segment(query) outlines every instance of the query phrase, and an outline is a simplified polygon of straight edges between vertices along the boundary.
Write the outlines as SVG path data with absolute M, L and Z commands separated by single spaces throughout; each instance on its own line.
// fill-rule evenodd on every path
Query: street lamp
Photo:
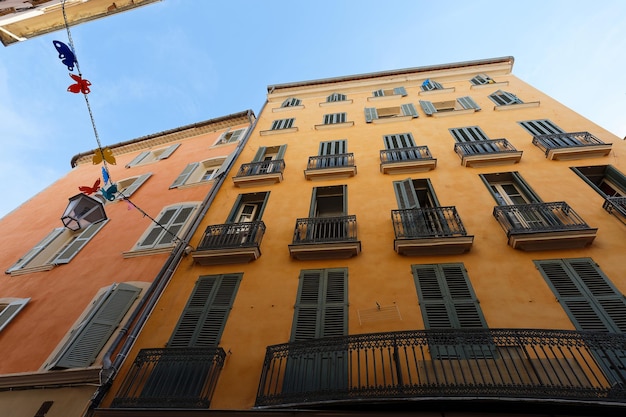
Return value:
M 102 203 L 93 198 L 81 193 L 69 198 L 69 203 L 62 216 L 61 219 L 65 227 L 73 231 L 76 231 L 103 220 L 107 219 Z

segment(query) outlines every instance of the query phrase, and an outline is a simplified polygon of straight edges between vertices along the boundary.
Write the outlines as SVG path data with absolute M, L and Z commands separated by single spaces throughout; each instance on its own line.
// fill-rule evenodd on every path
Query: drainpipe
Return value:
M 246 135 L 239 143 L 234 152 L 234 156 L 221 174 L 217 178 L 206 197 L 202 202 L 197 213 L 194 217 L 192 224 L 172 252 L 123 327 L 117 335 L 111 346 L 104 355 L 101 377 L 102 382 L 94 394 L 86 411 L 83 416 L 91 416 L 109 390 L 116 375 L 153 309 L 185 253 L 189 241 L 205 216 L 215 197 L 235 161 L 246 144 L 256 125 L 256 120 L 252 111 L 248 109 L 248 119 L 250 123 L 250 127 Z M 120 345 L 127 334 L 128 334 L 115 359 L 111 362 L 111 357 Z

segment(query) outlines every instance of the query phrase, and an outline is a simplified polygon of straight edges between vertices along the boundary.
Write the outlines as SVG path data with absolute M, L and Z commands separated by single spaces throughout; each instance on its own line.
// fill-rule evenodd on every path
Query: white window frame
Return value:
M 227 159 L 227 156 L 220 156 L 188 164 L 169 187 L 170 189 L 177 188 L 182 188 L 196 185 L 205 184 L 213 180 L 217 176 Z M 209 178 L 204 178 L 205 173 L 212 168 L 213 172 Z
M 25 306 L 30 300 L 30 298 L 0 298 L 0 332 L 8 325 L 10 321 L 14 319 L 17 315 Z
M 218 139 L 213 146 L 224 145 L 237 142 L 244 138 L 248 128 L 246 127 L 242 128 L 231 130 L 230 129 L 222 133 Z
M 157 161 L 161 160 L 166 159 L 173 154 L 180 145 L 181 144 L 174 144 L 167 147 L 157 149 L 148 151 L 143 151 L 138 155 L 130 162 L 126 166 L 126 168 L 148 164 Z

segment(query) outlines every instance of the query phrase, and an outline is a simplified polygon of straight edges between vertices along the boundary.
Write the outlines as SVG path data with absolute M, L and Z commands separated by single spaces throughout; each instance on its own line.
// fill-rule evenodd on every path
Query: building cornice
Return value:
M 83 384 L 99 384 L 101 367 L 94 368 L 86 368 L 67 370 L 51 371 L 32 373 L 9 374 L 0 376 L 0 391 L 43 388 L 49 388 Z

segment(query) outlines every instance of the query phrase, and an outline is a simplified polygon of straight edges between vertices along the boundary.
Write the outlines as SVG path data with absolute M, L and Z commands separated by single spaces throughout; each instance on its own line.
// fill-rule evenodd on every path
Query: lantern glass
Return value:
M 63 225 L 69 229 L 75 231 L 82 229 L 90 225 L 107 219 L 102 203 L 95 199 L 81 193 L 70 198 L 69 203 L 61 218 Z

